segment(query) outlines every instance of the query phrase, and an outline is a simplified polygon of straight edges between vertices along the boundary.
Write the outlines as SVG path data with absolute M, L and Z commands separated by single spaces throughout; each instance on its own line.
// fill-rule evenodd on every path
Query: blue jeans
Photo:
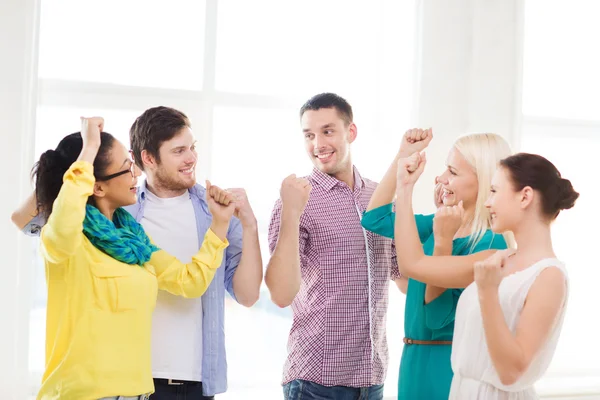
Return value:
M 283 386 L 284 400 L 383 400 L 383 385 L 376 385 L 364 388 L 356 388 L 341 386 L 337 386 L 329 387 L 320 385 L 309 381 L 301 380 L 294 380 Z

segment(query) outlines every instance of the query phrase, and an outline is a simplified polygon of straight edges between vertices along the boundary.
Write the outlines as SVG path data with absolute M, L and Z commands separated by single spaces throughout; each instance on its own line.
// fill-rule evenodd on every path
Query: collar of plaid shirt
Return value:
M 339 180 L 334 177 L 323 172 L 316 168 L 314 168 L 308 179 L 314 183 L 318 183 L 323 189 L 328 190 L 328 191 L 339 185 L 342 186 L 347 186 L 345 183 Z M 354 191 L 361 190 L 365 188 L 365 182 L 362 178 L 356 167 L 353 167 L 354 183 Z

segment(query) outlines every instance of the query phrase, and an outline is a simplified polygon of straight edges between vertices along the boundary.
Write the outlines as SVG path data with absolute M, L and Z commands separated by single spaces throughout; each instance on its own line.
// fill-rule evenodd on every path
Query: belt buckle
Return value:
M 149 398 L 150 395 L 148 394 L 144 394 L 139 396 L 139 400 L 149 400 L 150 396 Z
M 185 383 L 181 382 L 173 382 L 173 379 L 169 379 L 167 380 L 168 385 L 182 385 Z

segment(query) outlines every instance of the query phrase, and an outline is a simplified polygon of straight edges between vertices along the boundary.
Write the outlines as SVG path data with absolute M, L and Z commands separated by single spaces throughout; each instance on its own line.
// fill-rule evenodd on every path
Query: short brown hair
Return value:
M 191 124 L 187 116 L 182 112 L 169 107 L 159 106 L 147 110 L 136 119 L 130 130 L 130 141 L 132 150 L 136 164 L 143 170 L 143 164 L 141 160 L 141 152 L 145 150 L 160 162 L 159 149 L 163 142 L 170 140 L 179 133 L 180 130 L 186 127 L 191 127 Z
M 307 101 L 301 108 L 299 113 L 301 118 L 305 112 L 310 110 L 317 111 L 324 108 L 326 109 L 330 108 L 334 108 L 337 112 L 340 118 L 345 122 L 346 126 L 350 125 L 353 121 L 353 113 L 352 108 L 346 100 L 340 96 L 334 93 L 322 93 L 314 96 Z

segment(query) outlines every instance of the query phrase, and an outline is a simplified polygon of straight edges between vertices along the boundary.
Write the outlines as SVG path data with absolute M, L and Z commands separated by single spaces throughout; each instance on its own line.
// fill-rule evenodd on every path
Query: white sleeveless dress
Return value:
M 493 365 L 487 347 L 479 303 L 477 287 L 475 282 L 464 290 L 459 300 L 456 313 L 451 362 L 454 375 L 449 400 L 529 400 L 538 398 L 533 387 L 534 383 L 540 379 L 546 371 L 553 357 L 563 323 L 566 306 L 566 299 L 546 342 L 540 349 L 528 369 L 517 382 L 508 386 L 501 383 Z M 504 278 L 499 286 L 499 299 L 506 321 L 511 332 L 515 332 L 529 289 L 542 271 L 549 267 L 558 267 L 564 274 L 567 281 L 567 274 L 563 263 L 555 258 L 542 260 L 525 269 Z

